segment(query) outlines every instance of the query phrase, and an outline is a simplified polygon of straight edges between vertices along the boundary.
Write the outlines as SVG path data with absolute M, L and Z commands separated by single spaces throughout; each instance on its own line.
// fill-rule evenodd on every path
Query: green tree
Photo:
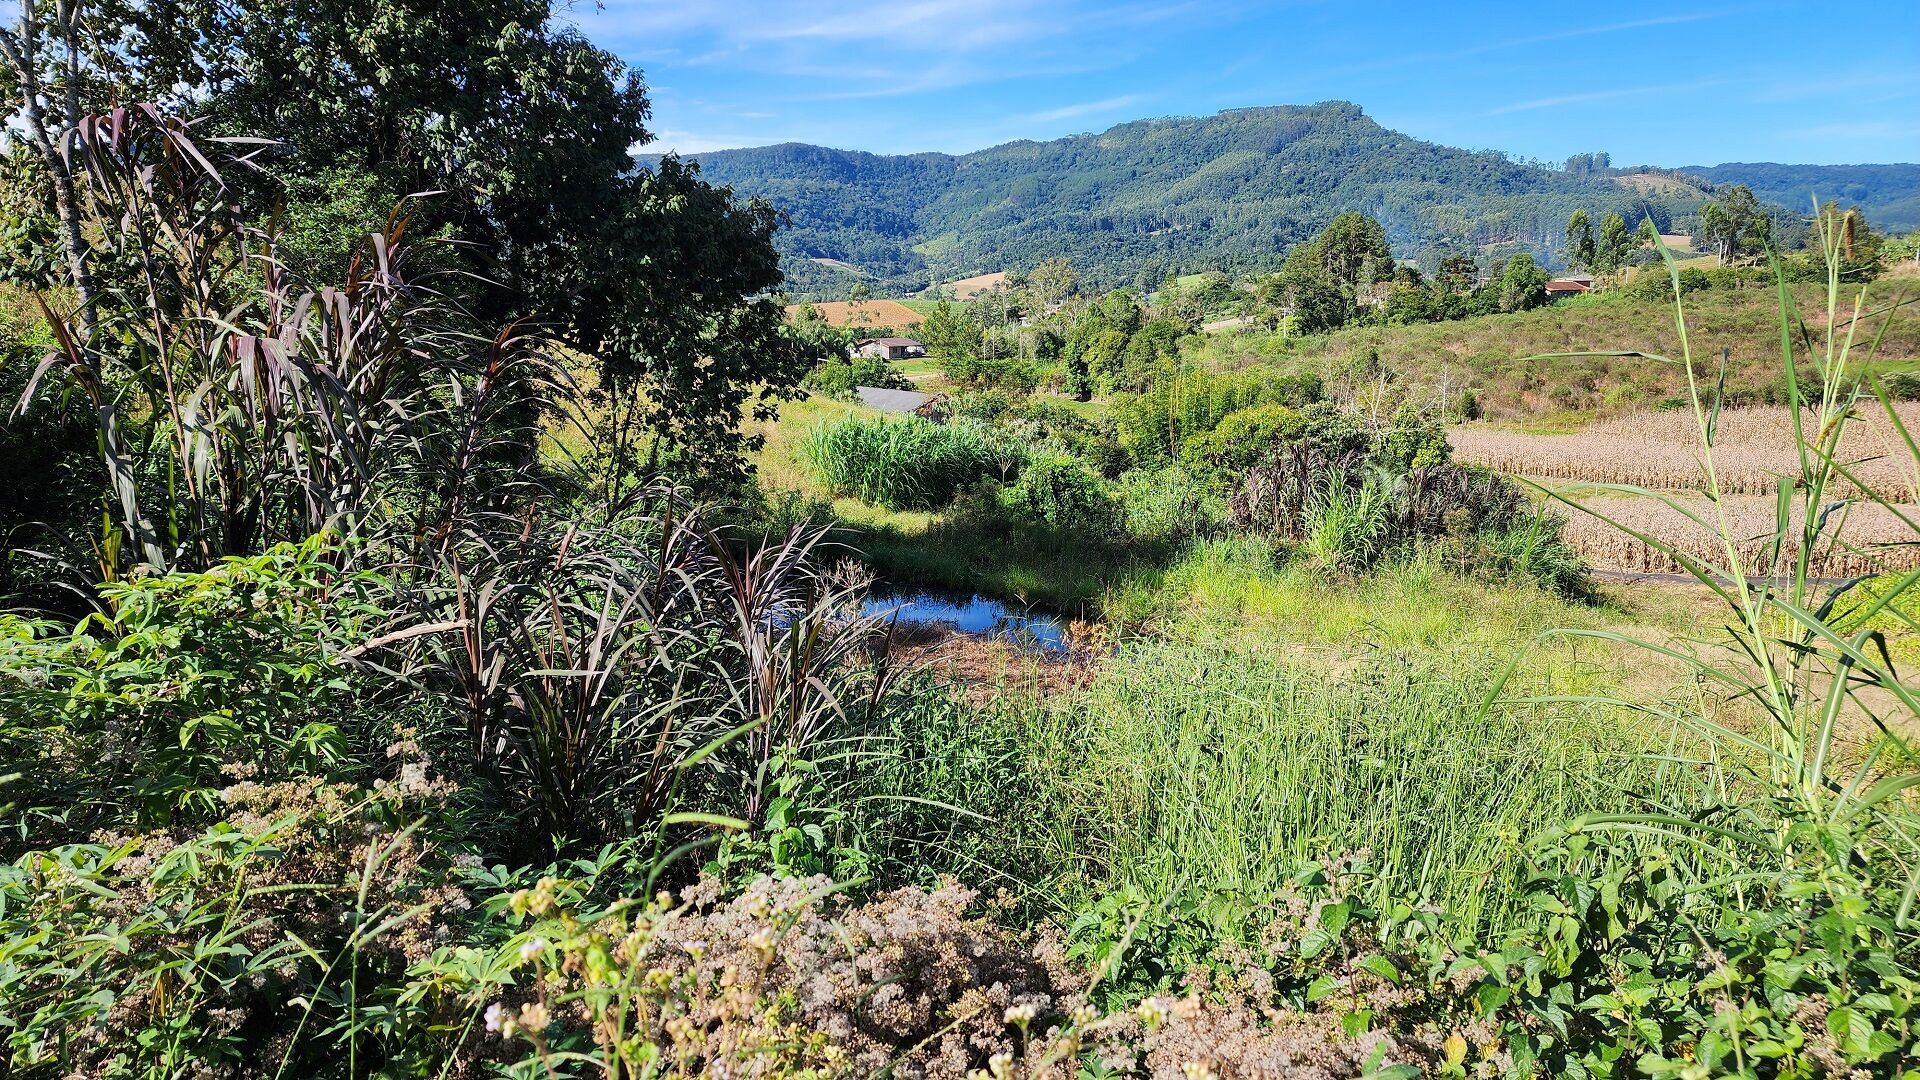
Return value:
M 1349 211 L 1339 215 L 1306 246 L 1303 254 L 1322 268 L 1337 285 L 1350 289 L 1363 285 L 1388 280 L 1392 277 L 1394 264 L 1384 229 L 1378 221 L 1356 212 Z M 1293 266 L 1294 260 L 1290 251 L 1288 263 Z
M 1453 254 L 1442 259 L 1435 277 L 1435 282 L 1444 284 L 1450 292 L 1465 292 L 1472 289 L 1478 277 L 1478 266 L 1473 256 L 1462 254 Z
M 1129 336 L 1119 329 L 1106 329 L 1099 332 L 1087 345 L 1083 358 L 1090 378 L 1100 387 L 1111 390 L 1121 374 Z
M 1538 307 L 1546 302 L 1545 284 L 1549 279 L 1545 271 L 1536 266 L 1531 255 L 1519 252 L 1507 260 L 1496 279 L 1499 311 L 1512 312 Z
M 1025 284 L 1027 295 L 1026 307 L 1037 314 L 1043 315 L 1057 309 L 1076 293 L 1078 282 L 1077 276 L 1070 262 L 1065 257 L 1055 257 L 1043 261 L 1026 275 Z
M 1616 272 L 1627 263 L 1636 241 L 1619 213 L 1610 211 L 1601 221 L 1594 259 L 1594 268 L 1598 273 L 1609 274 Z
M 922 322 L 920 329 L 921 340 L 935 353 L 944 357 L 975 357 L 979 354 L 984 334 L 982 327 L 965 308 L 943 299 L 938 301 Z
M 739 205 L 679 162 L 636 171 L 629 148 L 647 141 L 648 98 L 638 74 L 585 38 L 545 0 L 268 0 L 238 6 L 222 0 L 74 0 L 53 21 L 15 27 L 19 63 L 47 75 L 70 54 L 64 85 L 8 74 L 40 104 L 60 103 L 60 118 L 113 101 L 151 101 L 195 120 L 195 138 L 266 138 L 247 166 L 223 169 L 224 195 L 256 221 L 279 212 L 286 244 L 280 255 L 296 273 L 336 280 L 353 250 L 404 202 L 411 203 L 410 232 L 455 240 L 414 272 L 441 269 L 440 288 L 455 293 L 479 327 L 532 321 L 600 365 L 602 387 L 632 392 L 607 401 L 624 426 L 644 428 L 649 443 L 703 473 L 738 476 L 751 441 L 738 433 L 745 411 L 763 412 L 796 387 L 806 365 L 781 334 L 777 310 L 761 299 L 782 281 L 771 243 L 774 215 L 764 204 Z M 55 203 L 71 178 L 49 164 L 38 177 Z M 41 49 L 26 47 L 27 30 L 38 32 Z
M 1286 318 L 1290 318 L 1300 333 L 1313 334 L 1338 328 L 1350 319 L 1353 308 L 1352 298 L 1341 289 L 1330 274 L 1316 265 L 1291 265 L 1264 281 L 1260 288 L 1260 300 Z
M 1764 249 L 1771 237 L 1771 221 L 1748 186 L 1736 183 L 1719 190 L 1714 198 L 1702 206 L 1698 215 L 1700 236 L 1696 238 L 1714 252 L 1720 265 L 1747 254 L 1756 254 Z
M 1566 242 L 1569 262 L 1576 269 L 1596 269 L 1597 248 L 1591 216 L 1584 208 L 1574 211 L 1569 220 L 1566 230 Z

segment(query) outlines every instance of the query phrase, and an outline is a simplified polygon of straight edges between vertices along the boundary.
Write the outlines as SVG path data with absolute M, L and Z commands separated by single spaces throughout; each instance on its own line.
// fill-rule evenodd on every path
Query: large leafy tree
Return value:
M 1733 259 L 1762 250 L 1771 237 L 1771 220 L 1747 185 L 1735 184 L 1719 190 L 1714 198 L 1703 205 L 1698 214 L 1700 238 L 1713 251 L 1722 265 Z
M 1506 312 L 1526 310 L 1546 303 L 1545 285 L 1549 279 L 1547 273 L 1536 265 L 1531 255 L 1523 252 L 1515 254 L 1507 260 L 1493 283 L 1497 289 L 1499 311 Z
M 701 476 L 737 477 L 752 442 L 738 432 L 743 412 L 762 411 L 797 386 L 806 362 L 781 331 L 777 309 L 763 297 L 781 282 L 770 241 L 774 215 L 763 204 L 740 205 L 677 162 L 639 171 L 629 151 L 647 139 L 648 100 L 639 74 L 553 18 L 548 0 L 267 0 L 242 5 L 220 0 L 62 0 L 59 19 L 24 17 L 16 24 L 11 55 L 39 59 L 9 73 L 23 104 L 43 103 L 51 142 L 77 113 L 108 99 L 157 101 L 196 119 L 197 138 L 266 137 L 250 170 L 224 170 L 235 196 L 257 220 L 283 214 L 281 257 L 299 271 L 334 277 L 362 238 L 382 227 L 399 201 L 421 194 L 412 228 L 457 242 L 442 250 L 441 287 L 457 291 L 479 323 L 530 321 L 597 365 L 610 416 Z M 50 158 L 43 177 L 57 204 L 63 177 Z M 640 460 L 618 447 L 607 461 L 618 474 Z
M 1583 208 L 1575 211 L 1570 218 L 1566 230 L 1567 253 L 1570 264 L 1577 269 L 1596 269 L 1597 244 L 1594 233 L 1591 215 Z
M 1616 212 L 1610 212 L 1601 220 L 1595 255 L 1594 269 L 1601 273 L 1613 273 L 1625 265 L 1636 243 L 1636 239 L 1620 214 Z
M 1350 290 L 1361 286 L 1391 279 L 1394 265 L 1384 228 L 1378 221 L 1359 213 L 1348 211 L 1337 216 L 1301 251 L 1305 259 L 1317 263 L 1337 284 Z M 1295 260 L 1291 251 L 1288 262 L 1294 264 Z

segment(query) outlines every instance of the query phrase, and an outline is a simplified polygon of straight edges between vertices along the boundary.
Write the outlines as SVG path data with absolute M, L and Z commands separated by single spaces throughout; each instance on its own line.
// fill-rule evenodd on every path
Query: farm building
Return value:
M 1544 287 L 1549 300 L 1592 292 L 1595 285 L 1591 277 L 1576 275 L 1549 280 Z
M 896 360 L 926 356 L 926 347 L 922 342 L 909 338 L 886 337 L 880 338 L 862 339 L 854 343 L 853 350 L 856 355 L 884 358 L 890 360 Z

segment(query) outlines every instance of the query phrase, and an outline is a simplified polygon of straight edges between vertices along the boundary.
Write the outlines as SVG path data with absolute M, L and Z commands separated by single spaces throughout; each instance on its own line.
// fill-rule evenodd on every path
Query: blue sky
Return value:
M 1608 150 L 1616 163 L 1695 164 L 1760 160 L 1831 163 L 1920 161 L 1920 0 L 1870 0 L 1846 5 L 1787 2 L 1748 4 L 1361 2 L 1240 3 L 1229 0 L 1034 3 L 1017 0 L 865 0 L 714 3 L 697 0 L 607 0 L 598 8 L 582 2 L 569 15 L 590 37 L 644 71 L 654 102 L 655 149 L 683 153 L 794 140 L 887 153 L 933 150 L 963 152 L 1021 138 L 1048 139 L 1148 116 L 1202 115 L 1233 107 L 1351 99 L 1384 125 L 1433 141 L 1554 161 L 1576 152 Z

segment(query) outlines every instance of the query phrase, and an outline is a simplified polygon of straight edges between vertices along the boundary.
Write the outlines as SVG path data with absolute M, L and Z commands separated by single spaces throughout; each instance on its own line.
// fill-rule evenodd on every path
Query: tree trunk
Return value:
M 21 0 L 21 16 L 15 32 L 0 31 L 0 50 L 16 69 L 19 101 L 31 141 L 39 153 L 53 186 L 55 206 L 66 260 L 69 284 L 74 288 L 78 304 L 77 323 L 83 340 L 90 337 L 94 324 L 94 291 L 79 222 L 78 195 L 68 163 L 48 127 L 46 92 L 39 75 L 41 25 L 30 0 Z M 67 78 L 64 106 L 65 120 L 60 139 L 78 123 L 78 50 L 73 38 L 75 13 L 67 3 L 61 3 L 57 15 L 65 39 Z

